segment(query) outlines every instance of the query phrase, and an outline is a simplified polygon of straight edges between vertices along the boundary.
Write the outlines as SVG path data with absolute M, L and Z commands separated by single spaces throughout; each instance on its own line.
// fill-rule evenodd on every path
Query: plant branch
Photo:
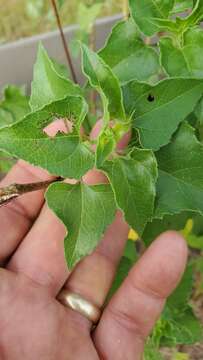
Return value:
M 0 188 L 0 207 L 7 204 L 8 203 L 14 199 L 22 195 L 27 193 L 32 192 L 46 188 L 51 184 L 54 182 L 64 180 L 61 178 L 55 178 L 57 179 L 40 182 L 31 183 L 23 184 L 13 184 L 3 188 Z
M 56 2 L 55 0 L 51 0 L 52 4 L 56 19 L 57 23 L 60 33 L 64 49 L 68 63 L 69 66 L 71 71 L 72 77 L 75 83 L 78 83 L 76 75 L 72 61 L 68 46 L 66 42 L 62 26 L 59 14 L 57 7 Z
M 92 27 L 91 31 L 89 35 L 89 45 L 92 50 L 95 51 L 96 43 L 96 33 L 95 22 Z M 91 108 L 93 115 L 96 115 L 96 106 L 97 94 L 95 90 L 96 89 L 92 89 L 91 93 L 90 94 L 90 100 Z

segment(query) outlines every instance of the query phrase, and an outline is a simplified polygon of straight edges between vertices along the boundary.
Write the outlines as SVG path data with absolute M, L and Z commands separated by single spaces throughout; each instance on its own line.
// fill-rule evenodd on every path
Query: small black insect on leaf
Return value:
M 155 97 L 151 94 L 149 94 L 147 99 L 149 102 L 153 102 L 155 99 Z

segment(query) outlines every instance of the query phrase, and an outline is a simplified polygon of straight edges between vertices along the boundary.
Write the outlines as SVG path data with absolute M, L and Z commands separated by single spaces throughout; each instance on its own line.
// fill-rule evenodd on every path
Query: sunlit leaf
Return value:
M 102 58 L 112 69 L 114 73 L 122 83 L 130 80 L 135 79 L 142 81 L 148 80 L 155 74 L 159 71 L 160 67 L 158 55 L 154 48 L 145 44 L 141 39 L 138 32 L 137 28 L 132 19 L 127 20 L 119 22 L 113 29 L 107 42 L 105 46 L 99 53 Z
M 101 239 L 106 229 L 111 223 L 115 215 L 116 208 L 113 194 L 110 185 L 100 185 L 90 186 L 80 183 L 73 185 L 62 183 L 56 183 L 50 186 L 46 194 L 46 198 L 49 206 L 52 209 L 65 225 L 68 231 L 68 235 L 65 239 L 65 254 L 68 265 L 70 269 L 83 257 L 91 253 Z

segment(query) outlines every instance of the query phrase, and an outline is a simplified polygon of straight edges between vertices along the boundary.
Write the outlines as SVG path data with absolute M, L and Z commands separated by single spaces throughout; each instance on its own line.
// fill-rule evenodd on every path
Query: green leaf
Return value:
M 116 209 L 114 198 L 110 185 L 102 185 L 88 186 L 82 183 L 80 183 L 73 185 L 62 183 L 56 183 L 50 186 L 46 194 L 46 198 L 48 205 L 62 221 L 68 230 L 68 234 L 65 240 L 65 254 L 68 266 L 71 270 L 81 258 L 91 253 L 97 245 L 109 224 L 113 221 Z
M 201 215 L 191 212 L 183 212 L 173 215 L 166 215 L 161 219 L 153 219 L 152 222 L 148 223 L 145 228 L 142 238 L 146 246 L 149 246 L 155 238 L 165 231 L 172 230 L 180 231 L 186 239 L 189 246 L 196 249 L 203 249 L 203 245 L 202 228 L 203 220 Z M 192 234 L 185 233 L 185 228 L 187 224 L 189 219 L 192 219 L 192 223 L 193 227 L 192 230 Z
M 113 73 L 109 66 L 95 53 L 83 44 L 82 46 L 83 64 L 83 71 L 89 80 L 92 87 L 93 87 L 99 92 L 103 102 L 104 112 L 104 116 L 105 122 L 109 122 L 110 116 L 114 120 L 125 121 L 126 119 L 123 103 L 122 92 L 118 80 Z
M 144 360 L 164 360 L 161 354 L 151 338 L 149 338 L 145 345 L 144 354 Z
M 101 3 L 96 3 L 89 6 L 81 2 L 80 2 L 78 6 L 78 11 L 77 22 L 80 26 L 81 31 L 90 34 L 92 30 L 94 24 L 101 11 L 103 4 Z
M 136 249 L 136 245 L 134 241 L 130 240 L 129 239 L 126 243 L 125 249 L 124 252 L 124 257 L 128 258 L 132 263 L 133 265 L 138 259 L 138 255 Z
M 203 235 L 203 220 L 202 216 L 196 213 L 193 213 L 192 222 L 193 220 L 193 226 L 192 230 L 193 234 L 198 235 L 196 236 L 200 236 Z
M 175 0 L 174 8 L 172 9 L 171 13 L 173 14 L 185 12 L 187 10 L 193 8 L 193 0 Z
M 199 125 L 202 126 L 203 126 L 203 99 L 202 97 L 194 110 L 194 113 L 195 115 L 198 120 Z
M 193 116 L 194 122 L 190 124 L 197 129 L 198 137 L 198 138 L 202 143 L 203 139 L 203 99 L 202 97 L 192 113 L 194 117 Z
M 100 135 L 98 139 L 96 151 L 96 166 L 99 170 L 101 168 L 104 162 L 114 150 L 116 147 L 116 141 L 115 136 L 111 128 L 106 128 Z
M 30 112 L 29 99 L 28 97 L 24 95 L 23 90 L 13 85 L 8 85 L 4 90 L 4 98 L 0 103 L 0 127 L 2 127 L 17 121 L 21 119 Z
M 157 195 L 156 210 L 155 214 L 157 217 L 161 217 L 165 214 L 174 214 L 185 210 L 203 213 L 203 146 L 196 138 L 194 129 L 186 123 L 183 123 L 173 138 L 171 143 L 162 149 L 157 154 L 157 158 L 159 170 L 159 176 L 157 186 Z
M 4 152 L 0 151 L 0 175 L 5 174 L 11 169 L 15 162 L 14 159 L 11 158 L 7 156 Z
M 101 57 L 112 69 L 114 73 L 121 82 L 125 82 L 134 79 L 136 79 L 140 81 L 144 81 L 148 80 L 159 71 L 160 67 L 158 55 L 154 48 L 146 45 L 141 39 L 137 30 L 136 26 L 132 20 L 133 19 L 128 20 L 119 22 L 113 29 L 107 42 L 105 46 L 99 53 Z
M 130 0 L 129 2 L 132 15 L 136 23 L 140 29 L 145 35 L 150 36 L 162 29 L 166 28 L 171 25 L 169 20 L 167 20 L 174 5 L 174 0 Z
M 183 31 L 186 27 L 186 29 L 200 23 L 201 20 L 202 22 L 203 16 L 203 0 L 197 0 L 196 2 L 195 0 L 195 5 L 191 14 L 186 18 L 182 21 L 183 27 Z
M 30 104 L 32 111 L 36 111 L 53 102 L 63 99 L 68 96 L 78 95 L 82 95 L 82 91 L 78 85 L 72 83 L 71 81 L 57 73 L 55 66 L 42 45 L 40 43 L 38 51 L 37 61 L 34 67 L 34 78 L 32 84 L 32 90 L 31 95 Z
M 196 27 L 188 30 L 184 35 L 182 45 L 176 43 L 172 38 L 166 37 L 161 39 L 159 43 L 161 55 L 161 61 L 162 65 L 168 74 L 171 76 L 189 77 L 202 78 L 203 76 L 203 31 L 200 27 Z
M 172 135 L 176 130 L 178 126 L 193 110 L 196 104 L 202 95 L 203 87 L 203 80 L 187 79 L 165 79 L 153 87 L 144 83 L 140 83 L 136 81 L 132 81 L 123 86 L 123 93 L 126 112 L 132 117 L 134 127 L 139 130 L 141 143 L 144 148 L 156 150 L 165 145 L 170 141 Z
M 65 65 L 56 61 L 55 59 L 51 58 L 50 61 L 51 59 L 54 68 L 57 74 L 62 77 L 65 78 L 69 79 L 71 75 L 70 76 L 70 71 L 68 67 Z
M 191 308 L 188 306 L 184 312 L 175 312 L 175 314 L 168 311 L 167 317 L 169 325 L 165 331 L 161 340 L 161 346 L 175 346 L 179 344 L 183 344 L 190 345 L 194 344 L 202 340 L 202 327 L 199 320 L 195 316 Z
M 190 216 L 188 212 L 184 212 L 180 214 L 171 215 L 167 215 L 162 218 L 164 219 L 153 219 L 153 221 L 148 223 L 146 226 L 142 237 L 146 246 L 149 246 L 152 242 L 158 236 L 162 233 L 169 230 L 177 230 L 175 231 L 182 230 L 185 226 L 187 221 Z
M 0 128 L 7 126 L 8 124 L 12 124 L 14 121 L 12 114 L 8 111 L 1 108 L 1 105 L 0 107 Z
M 85 101 L 79 97 L 74 97 L 70 96 L 63 100 L 54 103 L 34 113 L 29 114 L 21 121 L 0 130 L 0 149 L 5 151 L 12 155 L 25 160 L 34 165 L 39 166 L 49 171 L 50 173 L 64 177 L 77 178 L 81 178 L 87 171 L 93 167 L 94 161 L 94 156 L 88 147 L 82 142 L 78 132 L 81 124 L 86 114 L 87 108 Z M 60 118 L 67 118 L 71 120 L 74 128 L 73 132 L 68 134 L 60 133 L 53 137 L 48 136 L 43 130 L 50 122 Z
M 167 301 L 167 306 L 172 310 L 170 311 L 174 311 L 178 313 L 182 311 L 182 312 L 186 309 L 188 305 L 187 305 L 192 294 L 193 284 L 193 267 L 192 265 L 188 265 L 186 270 L 179 285 L 178 286 L 171 296 L 169 297 Z
M 125 218 L 129 225 L 141 234 L 143 231 L 146 224 L 152 217 L 154 207 L 155 189 L 155 185 L 157 177 L 157 169 L 155 157 L 151 151 L 147 150 L 136 149 L 126 157 L 118 157 L 111 161 L 106 161 L 102 168 L 106 173 L 113 188 L 118 206 L 124 213 Z

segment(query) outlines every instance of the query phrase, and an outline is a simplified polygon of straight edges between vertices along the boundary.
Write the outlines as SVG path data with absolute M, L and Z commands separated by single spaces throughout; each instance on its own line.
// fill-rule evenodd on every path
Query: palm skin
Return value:
M 70 311 L 66 309 L 55 299 L 40 285 L 23 275 L 17 275 L 1 270 L 0 280 L 1 284 L 0 315 L 0 327 L 1 331 L 0 348 L 0 359 L 4 359 L 15 360 L 19 359 L 34 360 L 38 359 L 51 360 L 83 359 L 84 353 L 87 355 L 87 359 L 98 359 L 97 353 L 91 340 L 87 327 L 82 318 L 69 314 Z

